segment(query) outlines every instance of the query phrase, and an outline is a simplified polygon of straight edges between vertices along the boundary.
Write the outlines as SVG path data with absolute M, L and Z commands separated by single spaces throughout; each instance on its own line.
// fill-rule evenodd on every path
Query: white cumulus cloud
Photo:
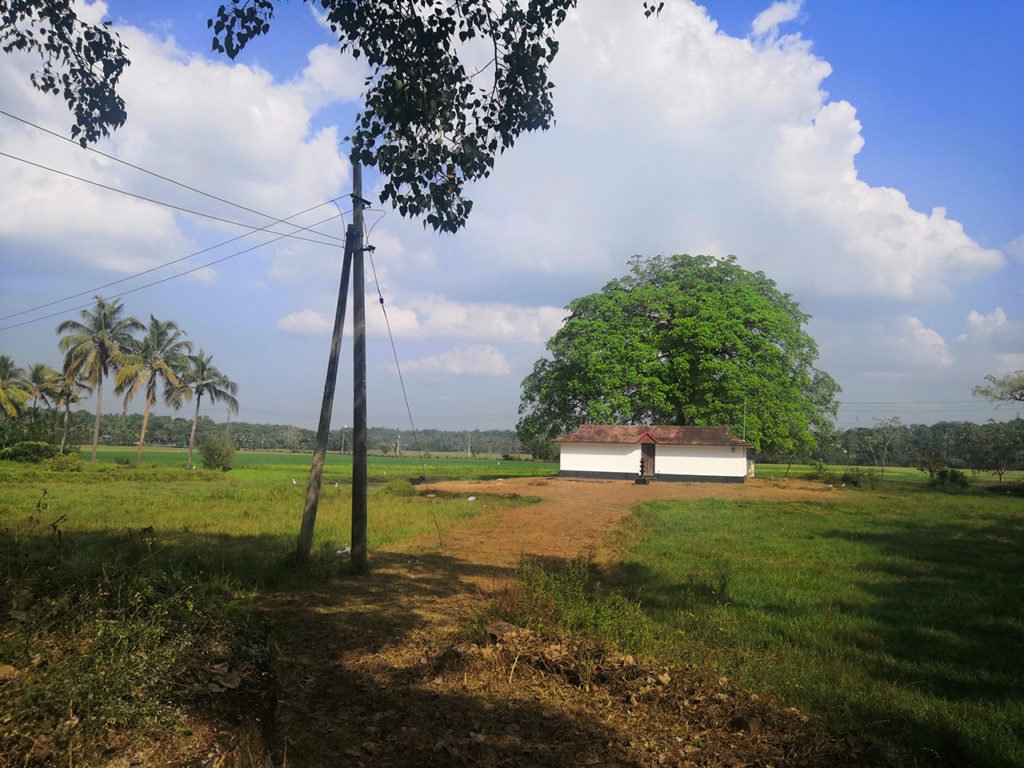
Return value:
M 513 342 L 543 343 L 559 328 L 566 313 L 564 309 L 550 306 L 533 307 L 494 303 L 457 302 L 438 295 L 413 296 L 388 304 L 387 310 L 393 334 L 397 337 L 412 338 L 443 338 Z M 370 320 L 370 315 L 379 315 L 379 312 L 369 312 L 368 324 L 373 332 L 383 332 L 383 321 Z
M 635 253 L 711 252 L 715 255 L 736 254 L 745 266 L 764 270 L 786 290 L 800 296 L 842 296 L 910 300 L 947 298 L 957 283 L 990 275 L 1005 263 L 1001 252 L 978 244 L 944 209 L 917 211 L 899 189 L 866 183 L 855 165 L 865 139 L 853 104 L 830 100 L 824 86 L 832 66 L 813 53 L 810 42 L 793 35 L 757 42 L 725 35 L 701 6 L 688 2 L 670 3 L 653 25 L 628 2 L 593 0 L 567 20 L 555 69 L 557 125 L 547 134 L 523 138 L 512 156 L 499 158 L 493 177 L 473 188 L 476 204 L 468 229 L 449 247 L 463 267 L 499 280 L 511 273 L 566 275 L 578 282 L 596 274 L 606 278 L 621 273 L 626 258 Z M 415 224 L 402 229 L 393 224 L 393 231 L 411 246 L 419 237 Z
M 778 35 L 778 29 L 780 25 L 794 20 L 798 18 L 803 6 L 803 0 L 778 0 L 756 16 L 752 24 L 752 32 L 754 36 Z
M 402 367 L 404 371 L 428 374 L 441 374 L 459 376 L 495 377 L 508 375 L 511 371 L 510 365 L 500 350 L 493 346 L 481 344 L 456 347 L 437 354 L 403 362 Z
M 1007 325 L 1008 319 L 1004 310 L 1000 307 L 996 307 L 990 314 L 984 314 L 972 309 L 968 315 L 967 322 L 971 335 L 990 335 Z
M 297 335 L 312 336 L 317 336 L 331 333 L 333 326 L 333 320 L 324 313 L 310 309 L 304 309 L 289 314 L 281 318 L 277 323 L 277 327 L 284 332 Z

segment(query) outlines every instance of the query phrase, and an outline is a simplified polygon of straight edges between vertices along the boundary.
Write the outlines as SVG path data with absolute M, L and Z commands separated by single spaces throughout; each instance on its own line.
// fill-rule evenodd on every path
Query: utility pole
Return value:
M 361 241 L 354 223 L 347 228 L 342 269 L 326 377 L 314 452 L 297 546 L 297 557 L 300 562 L 307 562 L 310 556 L 328 440 L 336 384 L 351 268 L 357 243 Z M 358 166 L 354 164 L 354 186 Z
M 368 571 L 367 548 L 367 397 L 364 256 L 363 219 L 363 205 L 360 163 L 354 160 L 352 164 L 353 174 L 353 226 L 355 238 L 352 250 L 353 260 L 353 347 L 354 353 L 353 376 L 353 446 L 351 540 L 351 563 L 356 574 Z

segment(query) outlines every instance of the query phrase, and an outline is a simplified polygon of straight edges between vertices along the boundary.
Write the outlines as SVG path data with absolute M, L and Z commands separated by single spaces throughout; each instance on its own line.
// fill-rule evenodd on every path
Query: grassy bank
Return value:
M 1024 510 L 1019 499 L 980 492 L 954 495 L 924 489 L 908 492 L 839 492 L 829 503 L 701 502 L 648 504 L 630 521 L 632 541 L 624 557 L 601 574 L 602 583 L 640 604 L 660 641 L 657 653 L 690 663 L 710 663 L 742 685 L 818 713 L 838 728 L 858 728 L 893 746 L 910 749 L 916 762 L 949 766 L 1024 766 L 1024 667 L 1024 599 L 1019 588 L 1024 577 Z

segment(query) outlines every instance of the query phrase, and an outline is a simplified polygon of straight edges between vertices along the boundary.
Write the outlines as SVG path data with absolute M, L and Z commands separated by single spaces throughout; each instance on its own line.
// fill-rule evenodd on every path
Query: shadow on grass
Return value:
M 983 512 L 961 523 L 914 518 L 890 518 L 868 530 L 829 529 L 816 532 L 812 538 L 854 543 L 867 550 L 847 572 L 866 599 L 859 601 L 830 601 L 824 593 L 820 604 L 847 616 L 854 633 L 830 636 L 816 605 L 758 600 L 748 587 L 741 598 L 730 594 L 729 552 L 690 573 L 685 579 L 671 578 L 639 561 L 613 563 L 597 575 L 601 582 L 640 602 L 644 610 L 665 627 L 681 614 L 695 615 L 695 631 L 707 630 L 706 642 L 721 643 L 713 629 L 719 604 L 727 604 L 733 622 L 744 623 L 748 614 L 775 615 L 779 620 L 770 630 L 777 640 L 765 640 L 765 649 L 780 638 L 790 649 L 803 647 L 812 665 L 846 664 L 859 668 L 880 685 L 903 690 L 890 696 L 871 697 L 837 688 L 828 695 L 840 711 L 823 715 L 875 730 L 894 746 L 910 747 L 921 765 L 1007 767 L 1024 765 L 1022 692 L 1024 687 L 1024 601 L 1024 514 Z M 805 627 L 818 624 L 823 627 L 809 646 Z M 742 651 L 746 658 L 759 657 L 760 651 L 752 646 Z M 820 662 L 810 658 L 825 652 L 830 656 Z
M 235 716 L 260 717 L 277 763 L 294 767 L 351 764 L 403 766 L 504 765 L 573 766 L 602 759 L 624 766 L 638 765 L 600 718 L 566 712 L 554 704 L 492 695 L 473 684 L 463 685 L 459 659 L 441 653 L 428 629 L 435 622 L 457 627 L 451 596 L 479 594 L 480 583 L 509 577 L 510 569 L 469 563 L 440 553 L 412 555 L 373 551 L 369 577 L 347 575 L 347 560 L 321 553 L 304 572 L 290 571 L 284 564 L 292 545 L 283 537 L 193 533 L 172 535 L 153 530 L 111 532 L 61 531 L 59 525 L 33 524 L 0 532 L 0 587 L 28 588 L 42 593 L 22 600 L 28 612 L 64 591 L 79 590 L 109 580 L 114 572 L 173 576 L 175 586 L 216 580 L 235 585 L 235 593 L 259 589 L 250 604 L 252 616 L 265 624 L 275 651 L 276 691 L 269 704 L 258 695 L 250 697 L 261 709 L 244 714 L 246 678 L 238 692 L 187 696 L 194 724 L 221 734 Z M 0 659 L 21 668 L 30 662 L 20 659 Z M 229 667 L 245 666 L 236 656 L 229 656 Z M 172 688 L 147 695 L 172 695 Z
M 616 742 L 618 735 L 596 718 L 565 712 L 546 702 L 517 700 L 481 689 L 477 678 L 462 676 L 460 657 L 449 652 L 428 629 L 438 622 L 455 624 L 450 596 L 478 593 L 480 581 L 509 577 L 510 569 L 473 564 L 441 554 L 411 555 L 378 552 L 371 556 L 373 571 L 369 577 L 340 579 L 319 590 L 270 595 L 259 601 L 258 610 L 291 635 L 278 637 L 283 690 L 279 710 L 279 758 L 287 750 L 288 766 L 352 764 L 399 766 L 512 765 L 576 766 L 599 757 L 627 767 L 638 765 Z
M 834 529 L 823 536 L 869 545 L 877 555 L 867 566 L 876 576 L 862 580 L 858 586 L 872 598 L 859 605 L 840 605 L 844 612 L 870 622 L 878 648 L 869 671 L 876 679 L 918 691 L 921 695 L 977 710 L 1007 711 L 1001 725 L 990 723 L 986 733 L 955 727 L 956 716 L 940 721 L 922 714 L 906 725 L 912 740 L 940 756 L 944 765 L 1019 766 L 1024 755 L 1020 740 L 1024 730 L 1024 707 L 1019 706 L 1024 684 L 1024 598 L 1020 595 L 1024 576 L 1024 515 L 987 515 L 981 523 L 910 521 L 882 532 L 854 533 Z M 863 708 L 860 717 L 867 720 L 892 720 L 894 714 L 877 703 Z

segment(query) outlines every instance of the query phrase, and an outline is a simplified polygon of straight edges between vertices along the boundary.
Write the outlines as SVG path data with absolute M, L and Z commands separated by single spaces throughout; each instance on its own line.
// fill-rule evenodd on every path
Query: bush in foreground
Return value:
M 201 443 L 200 448 L 204 468 L 209 469 L 226 471 L 231 470 L 235 451 L 233 444 L 225 438 L 218 436 L 209 436 Z
M 0 450 L 0 460 L 7 460 L 31 463 L 37 463 L 57 455 L 58 451 L 56 447 L 43 441 L 22 441 Z

